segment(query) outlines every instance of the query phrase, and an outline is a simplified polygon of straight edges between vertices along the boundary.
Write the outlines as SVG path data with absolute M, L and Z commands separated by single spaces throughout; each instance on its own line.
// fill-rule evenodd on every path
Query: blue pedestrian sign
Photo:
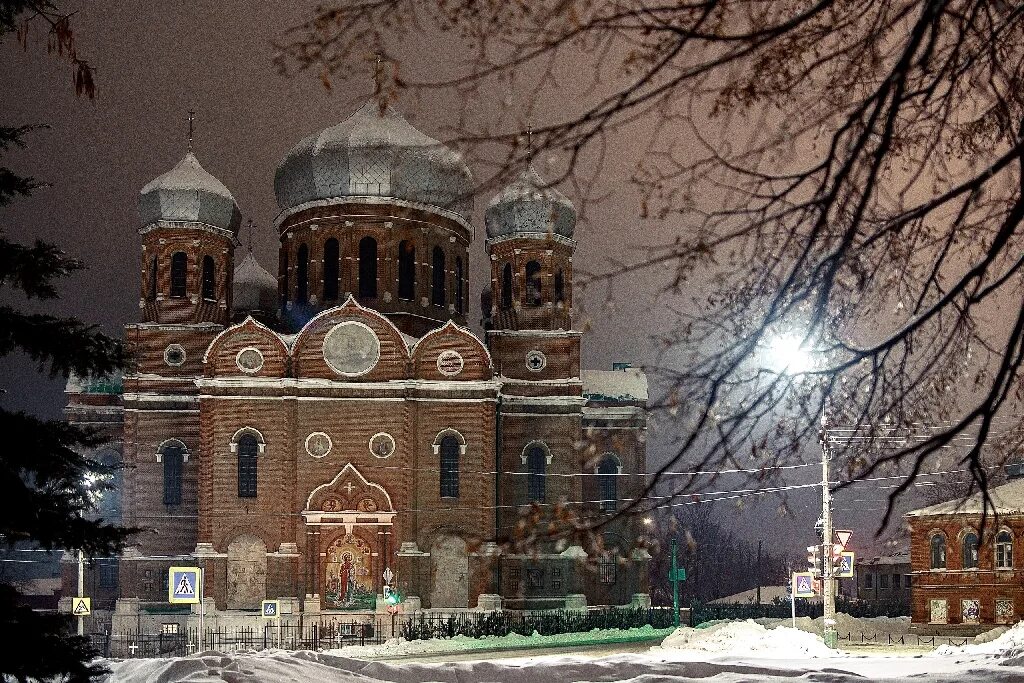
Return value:
M 854 552 L 849 551 L 845 551 L 841 553 L 839 561 L 836 568 L 836 578 L 854 578 L 854 560 L 855 556 Z
M 279 600 L 262 600 L 262 617 L 266 619 L 280 619 L 280 605 Z
M 173 604 L 200 604 L 201 588 L 201 569 L 194 567 L 170 567 L 168 584 L 169 594 L 169 602 Z

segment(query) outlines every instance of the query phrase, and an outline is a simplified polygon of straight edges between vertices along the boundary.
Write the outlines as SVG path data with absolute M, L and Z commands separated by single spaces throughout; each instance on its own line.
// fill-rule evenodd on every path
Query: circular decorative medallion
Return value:
M 340 498 L 334 496 L 329 496 L 324 498 L 321 505 L 321 509 L 326 512 L 336 512 L 342 509 Z
M 369 442 L 369 449 L 372 454 L 379 458 L 386 458 L 392 455 L 396 449 L 395 440 L 390 434 L 382 432 L 374 435 Z
M 186 356 L 184 348 L 179 344 L 171 344 L 164 350 L 164 357 L 165 363 L 169 366 L 176 367 L 181 366 L 185 362 Z
M 360 500 L 357 507 L 358 511 L 372 513 L 377 511 L 378 507 L 376 502 L 371 498 L 365 498 Z
M 240 370 L 248 374 L 255 374 L 264 366 L 264 358 L 261 352 L 254 347 L 248 347 L 241 350 L 236 356 L 236 364 Z
M 531 350 L 526 355 L 526 365 L 529 370 L 534 372 L 538 372 L 542 370 L 546 367 L 546 357 L 540 350 Z
M 447 350 L 439 354 L 437 361 L 437 368 L 440 373 L 446 376 L 450 377 L 458 375 L 464 369 L 464 359 L 457 351 L 451 350 Z
M 326 334 L 323 345 L 323 355 L 325 360 L 334 371 L 343 376 L 358 376 L 369 372 L 378 362 L 380 355 L 380 343 L 373 331 L 365 324 L 354 321 L 346 321 L 337 325 Z
M 310 456 L 317 458 L 322 458 L 329 454 L 332 448 L 332 442 L 330 438 L 326 433 L 320 432 L 315 432 L 308 435 L 305 441 L 305 449 Z

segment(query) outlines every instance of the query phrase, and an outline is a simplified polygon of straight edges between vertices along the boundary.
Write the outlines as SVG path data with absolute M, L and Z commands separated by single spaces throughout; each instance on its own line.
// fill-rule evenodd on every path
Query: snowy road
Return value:
M 563 647 L 531 648 L 514 649 L 495 651 L 484 651 L 457 653 L 453 652 L 433 655 L 415 655 L 388 660 L 395 664 L 418 663 L 438 663 L 458 661 L 492 661 L 500 659 L 545 657 L 559 655 L 568 655 L 593 658 L 604 657 L 620 654 L 646 653 L 651 647 L 659 644 L 660 639 L 643 642 L 609 643 L 593 645 L 578 645 Z

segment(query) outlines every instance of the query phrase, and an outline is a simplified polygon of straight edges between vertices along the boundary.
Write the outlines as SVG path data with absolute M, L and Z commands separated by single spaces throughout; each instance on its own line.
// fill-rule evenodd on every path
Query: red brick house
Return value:
M 1007 468 L 1013 478 L 990 491 L 995 510 L 988 513 L 983 538 L 979 539 L 983 495 L 979 493 L 965 499 L 950 501 L 912 511 L 906 515 L 911 535 L 911 565 L 913 580 L 911 599 L 913 623 L 932 626 L 955 625 L 970 627 L 1018 622 L 1024 612 L 1024 568 L 1018 543 L 1024 539 L 1024 480 L 1015 469 Z
M 167 602 L 167 567 L 198 564 L 205 569 L 207 592 L 220 612 L 253 610 L 265 598 L 280 598 L 311 618 L 334 611 L 374 611 L 387 569 L 400 590 L 430 608 L 465 608 L 503 598 L 509 606 L 548 607 L 582 596 L 591 604 L 626 604 L 645 589 L 647 554 L 632 547 L 640 532 L 628 518 L 614 521 L 604 534 L 606 554 L 589 559 L 581 548 L 544 545 L 520 555 L 502 547 L 527 511 L 550 512 L 559 502 L 585 514 L 610 515 L 641 488 L 645 466 L 647 378 L 637 370 L 585 371 L 580 368 L 581 332 L 572 329 L 572 261 L 576 213 L 572 203 L 529 170 L 490 202 L 484 219 L 491 280 L 483 294 L 485 339 L 468 329 L 470 243 L 474 239 L 472 175 L 460 156 L 373 101 L 344 121 L 300 141 L 277 168 L 279 260 L 276 278 L 250 255 L 234 266 L 240 211 L 226 186 L 204 170 L 191 150 L 178 165 L 146 186 L 141 194 L 140 320 L 124 328 L 137 364 L 114 391 L 90 392 L 81 381 L 69 383 L 69 418 L 110 428 L 126 465 L 119 507 L 126 525 L 146 528 L 118 564 L 118 595 L 144 604 Z

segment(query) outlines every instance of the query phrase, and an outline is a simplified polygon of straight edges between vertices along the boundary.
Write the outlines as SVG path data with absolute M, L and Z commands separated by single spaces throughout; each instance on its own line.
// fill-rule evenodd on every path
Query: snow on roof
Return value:
M 587 398 L 595 400 L 627 400 L 646 401 L 648 397 L 648 382 L 645 374 L 639 368 L 626 368 L 622 370 L 612 370 L 608 371 L 590 370 L 582 372 L 583 393 Z
M 892 555 L 884 556 L 879 556 L 869 559 L 859 561 L 855 564 L 862 565 L 883 565 L 887 566 L 898 565 L 906 565 L 910 564 L 910 557 L 908 552 L 903 552 Z
M 1000 486 L 990 489 L 991 503 L 995 508 L 988 510 L 989 514 L 993 513 L 1001 515 L 1012 514 L 1024 514 L 1024 478 L 1012 480 Z M 983 511 L 983 493 L 979 492 L 966 498 L 957 499 L 910 511 L 904 516 L 913 517 L 960 514 L 971 515 L 980 515 Z
M 790 598 L 787 586 L 762 586 L 761 591 L 761 600 L 760 604 L 772 604 L 779 601 L 789 602 Z M 732 595 L 716 599 L 710 601 L 710 604 L 755 604 L 757 601 L 757 589 L 750 589 Z M 821 597 L 807 599 L 809 603 L 820 602 Z

